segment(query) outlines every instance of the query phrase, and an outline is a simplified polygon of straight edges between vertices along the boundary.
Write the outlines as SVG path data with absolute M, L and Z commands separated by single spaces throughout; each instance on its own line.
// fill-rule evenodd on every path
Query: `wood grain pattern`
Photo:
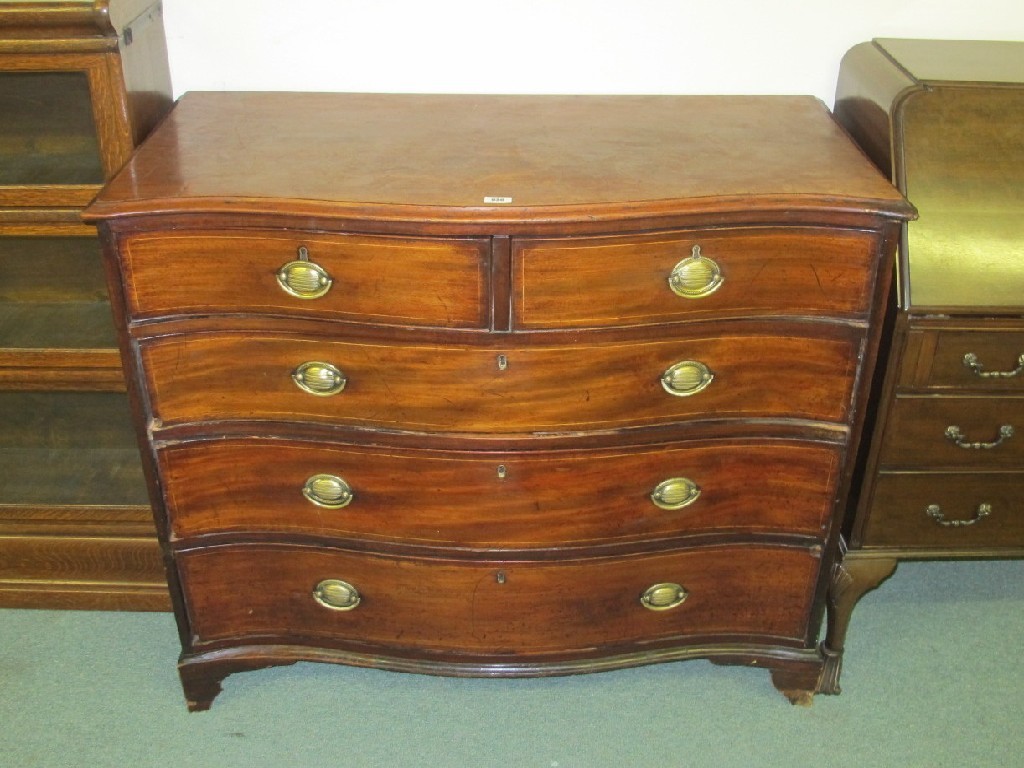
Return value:
M 775 334 L 769 332 L 724 336 L 689 333 L 675 340 L 517 348 L 501 340 L 484 348 L 451 344 L 443 346 L 315 341 L 303 338 L 244 333 L 159 338 L 142 345 L 141 356 L 152 395 L 154 414 L 164 425 L 202 421 L 298 419 L 318 422 L 427 431 L 467 432 L 578 431 L 661 424 L 696 419 L 752 418 L 807 419 L 840 422 L 846 418 L 854 380 L 856 347 L 855 340 Z M 340 394 L 323 398 L 301 391 L 291 379 L 291 372 L 307 360 L 335 364 L 349 379 Z M 715 380 L 703 392 L 687 397 L 670 396 L 661 385 L 661 375 L 674 363 L 699 359 L 715 373 Z M 506 354 L 508 369 L 499 370 L 497 355 Z
M 635 326 L 695 319 L 791 315 L 863 318 L 870 304 L 874 272 L 874 253 L 878 245 L 869 232 L 800 228 L 772 229 L 754 227 L 694 230 L 638 236 L 614 236 L 553 240 L 518 238 L 513 241 L 513 269 L 516 276 L 515 315 L 518 329 L 575 327 Z M 713 294 L 697 299 L 682 298 L 671 291 L 667 280 L 676 264 L 691 257 L 694 245 L 722 270 L 723 284 Z
M 178 540 L 213 533 L 249 534 L 267 532 L 353 538 L 386 543 L 469 549 L 560 548 L 647 541 L 698 534 L 784 534 L 822 540 L 837 483 L 840 456 L 834 446 L 771 440 L 736 440 L 584 452 L 457 453 L 415 451 L 252 439 L 178 444 L 159 451 L 172 530 Z M 309 477 L 320 472 L 340 476 L 352 487 L 355 499 L 346 508 L 331 510 L 315 506 L 302 496 L 301 489 Z M 687 477 L 700 486 L 700 497 L 688 507 L 668 512 L 655 506 L 649 495 L 660 482 L 675 477 Z
M 417 648 L 422 652 L 484 655 L 495 662 L 520 655 L 657 645 L 668 640 L 676 644 L 698 643 L 708 638 L 759 639 L 796 645 L 802 643 L 820 561 L 805 549 L 756 546 L 717 547 L 619 559 L 571 560 L 555 564 L 439 561 L 393 558 L 311 548 L 255 545 L 204 549 L 181 554 L 178 559 L 198 645 L 225 640 L 300 638 L 329 645 L 347 643 L 380 649 Z M 316 603 L 311 594 L 313 587 L 323 578 L 341 578 L 357 587 L 363 602 L 352 612 L 335 612 Z M 653 612 L 641 606 L 639 598 L 650 585 L 671 580 L 684 586 L 690 594 L 682 605 L 666 612 Z
M 383 324 L 467 328 L 486 328 L 489 308 L 489 242 L 485 239 L 399 238 L 264 230 L 159 233 L 130 237 L 123 245 L 130 309 L 134 318 L 173 315 L 249 312 L 336 319 Z M 299 247 L 306 247 L 309 260 L 323 268 L 334 282 L 326 295 L 316 299 L 302 299 L 286 294 L 275 277 L 281 266 L 296 260 Z

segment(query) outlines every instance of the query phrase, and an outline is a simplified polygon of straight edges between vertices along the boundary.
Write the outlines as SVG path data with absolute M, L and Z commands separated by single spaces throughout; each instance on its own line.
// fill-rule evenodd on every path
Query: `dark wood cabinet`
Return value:
M 796 97 L 516 97 L 189 93 L 86 213 L 101 226 L 134 410 L 183 645 L 179 668 L 190 708 L 208 708 L 227 674 L 301 659 L 441 674 L 503 676 L 565 674 L 692 657 L 763 666 L 792 701 L 835 690 L 839 658 L 817 639 L 838 550 L 839 519 L 864 410 L 899 225 L 913 210 L 813 99 Z
M 0 3 L 0 292 L 0 605 L 19 607 L 166 609 L 169 604 L 126 394 L 96 230 L 80 221 L 81 210 L 129 157 L 134 147 L 171 105 L 160 4 L 124 0 Z
M 1024 43 L 909 40 L 878 40 L 852 48 L 842 62 L 834 114 L 919 210 L 919 219 L 904 225 L 886 351 L 876 389 L 876 409 L 864 448 L 865 466 L 852 512 L 845 568 L 853 579 L 839 612 L 847 618 L 858 598 L 889 576 L 902 558 L 1015 557 L 1024 554 L 1024 504 L 1020 491 L 1024 477 L 1024 145 Z

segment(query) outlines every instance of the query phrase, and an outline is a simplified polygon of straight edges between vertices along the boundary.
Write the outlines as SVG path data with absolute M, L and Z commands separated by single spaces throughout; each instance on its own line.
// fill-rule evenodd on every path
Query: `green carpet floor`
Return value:
M 818 696 L 811 708 L 793 707 L 772 687 L 766 671 L 691 661 L 567 678 L 512 680 L 448 679 L 305 663 L 230 677 L 210 712 L 188 714 L 174 668 L 178 649 L 172 616 L 159 614 L 1 610 L 0 624 L 0 765 L 13 767 L 140 768 L 264 768 L 371 766 L 578 768 L 779 766 L 942 767 L 1024 766 L 1024 662 L 1019 655 L 1024 635 L 1024 562 L 973 562 L 965 563 L 904 563 L 884 586 L 861 600 L 850 630 L 841 696 Z

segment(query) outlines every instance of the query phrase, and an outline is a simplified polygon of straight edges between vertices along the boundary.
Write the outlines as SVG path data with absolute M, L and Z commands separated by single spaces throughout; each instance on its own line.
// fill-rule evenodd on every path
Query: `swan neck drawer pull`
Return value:
M 678 607 L 687 599 L 688 593 L 681 585 L 674 583 L 659 583 L 651 586 L 642 594 L 640 601 L 644 608 L 654 611 L 665 611 Z
M 930 504 L 926 509 L 926 514 L 934 520 L 939 525 L 946 527 L 964 527 L 974 525 L 992 513 L 991 505 L 986 503 L 982 503 L 978 507 L 973 517 L 969 519 L 945 519 L 944 514 L 938 504 Z
M 1017 359 L 1017 364 L 1014 369 L 1002 371 L 986 371 L 980 362 L 978 356 L 973 353 L 966 353 L 963 358 L 963 362 L 964 366 L 977 376 L 983 378 L 1010 378 L 1018 376 L 1024 372 L 1024 353 L 1020 354 Z
M 338 579 L 326 579 L 319 582 L 313 589 L 313 598 L 321 605 L 332 610 L 341 611 L 349 611 L 354 609 L 361 603 L 361 597 L 357 589 L 349 583 Z
M 335 475 L 327 474 L 317 474 L 308 478 L 302 488 L 302 494 L 308 501 L 317 506 L 330 509 L 339 509 L 348 506 L 351 502 L 354 495 L 350 486 L 345 480 Z
M 694 395 L 702 391 L 710 385 L 715 375 L 703 362 L 687 360 L 676 363 L 667 369 L 661 376 L 661 384 L 665 391 L 674 396 L 684 397 Z
M 960 448 L 977 450 L 978 449 L 989 449 L 996 448 L 1007 440 L 1014 436 L 1015 430 L 1012 425 L 1007 424 L 999 427 L 998 436 L 996 440 L 988 442 L 970 442 L 959 427 L 955 425 L 948 426 L 945 431 L 945 436 Z
M 678 262 L 671 271 L 668 280 L 668 284 L 673 293 L 684 298 L 697 299 L 709 296 L 720 288 L 724 282 L 720 267 L 715 261 L 702 255 L 700 245 L 694 245 L 690 256 Z
M 318 361 L 308 361 L 298 366 L 291 374 L 292 380 L 302 390 L 310 394 L 326 397 L 337 394 L 344 390 L 347 383 L 347 377 L 340 369 L 329 363 Z
M 665 510 L 677 510 L 686 507 L 695 502 L 701 493 L 701 488 L 693 481 L 684 477 L 673 477 L 665 480 L 658 484 L 650 494 L 651 501 L 658 507 Z
M 315 299 L 323 296 L 332 288 L 333 280 L 324 268 L 309 259 L 308 249 L 302 245 L 298 250 L 298 258 L 281 266 L 276 274 L 278 285 L 288 294 L 299 299 Z

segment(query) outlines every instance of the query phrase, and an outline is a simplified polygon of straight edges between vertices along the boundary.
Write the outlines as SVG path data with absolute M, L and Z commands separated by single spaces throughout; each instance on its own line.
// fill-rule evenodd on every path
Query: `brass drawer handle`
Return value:
M 1015 431 L 1012 425 L 1007 424 L 999 427 L 998 438 L 990 442 L 971 442 L 967 440 L 964 434 L 957 425 L 948 426 L 945 431 L 945 436 L 960 448 L 969 449 L 991 449 L 999 446 L 1006 440 L 1014 436 Z
M 694 245 L 690 256 L 678 262 L 671 271 L 668 280 L 669 287 L 677 296 L 693 299 L 706 297 L 718 290 L 725 281 L 720 268 L 715 261 L 702 255 L 700 245 Z
M 310 394 L 326 397 L 337 394 L 344 390 L 347 383 L 347 378 L 343 372 L 335 366 L 329 363 L 317 361 L 308 361 L 298 366 L 291 374 L 292 380 L 302 390 Z
M 643 593 L 640 599 L 641 604 L 646 608 L 653 611 L 665 611 L 679 606 L 687 599 L 688 593 L 681 585 L 674 583 L 659 583 L 651 586 Z
M 666 392 L 672 395 L 682 397 L 694 395 L 704 390 L 713 380 L 715 375 L 703 362 L 687 360 L 672 365 L 661 375 L 661 383 Z
M 298 259 L 287 263 L 280 267 L 276 274 L 278 283 L 283 290 L 290 295 L 302 299 L 315 299 L 323 296 L 329 291 L 333 283 L 332 279 L 325 269 L 314 262 L 310 261 L 308 251 L 304 245 L 298 248 Z
M 1011 378 L 1020 375 L 1024 370 L 1024 354 L 1019 355 L 1017 359 L 1017 364 L 1014 369 L 1005 371 L 985 371 L 983 366 L 980 363 L 977 355 L 973 353 L 966 353 L 963 358 L 963 364 L 976 375 L 983 378 Z
M 314 505 L 330 509 L 339 509 L 347 506 L 352 500 L 354 496 L 352 489 L 346 481 L 338 476 L 329 474 L 317 474 L 308 478 L 303 486 L 302 491 L 303 496 Z
M 349 583 L 338 579 L 326 579 L 319 582 L 313 589 L 313 597 L 321 605 L 327 608 L 338 611 L 349 611 L 354 609 L 361 603 L 361 597 L 357 589 Z
M 946 527 L 964 527 L 976 524 L 993 512 L 990 504 L 982 503 L 978 507 L 974 515 L 971 519 L 956 519 L 948 520 L 944 519 L 944 514 L 939 505 L 933 504 L 929 505 L 926 509 L 926 514 L 934 520 L 939 525 Z
M 701 488 L 693 481 L 684 477 L 676 477 L 661 481 L 650 494 L 651 501 L 658 507 L 665 510 L 676 510 L 681 509 L 695 502 L 701 493 Z

